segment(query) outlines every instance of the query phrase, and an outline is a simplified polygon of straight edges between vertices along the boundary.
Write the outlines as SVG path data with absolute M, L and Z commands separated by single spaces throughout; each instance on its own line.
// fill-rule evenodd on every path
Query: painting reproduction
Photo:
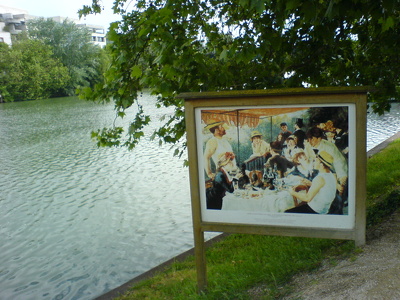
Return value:
M 196 135 L 202 220 L 209 222 L 222 222 L 226 223 L 341 228 L 351 228 L 354 223 L 355 201 L 355 145 L 356 141 L 355 124 L 355 104 L 322 104 L 269 106 L 203 107 L 195 109 Z

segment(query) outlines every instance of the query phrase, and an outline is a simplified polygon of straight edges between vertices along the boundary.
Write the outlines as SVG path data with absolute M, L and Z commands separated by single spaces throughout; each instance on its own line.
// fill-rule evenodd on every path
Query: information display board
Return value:
M 365 88 L 318 88 L 306 89 L 240 91 L 180 94 L 185 102 L 193 223 L 195 235 L 195 248 L 198 248 L 199 264 L 204 258 L 202 244 L 204 231 L 329 238 L 354 240 L 358 246 L 365 243 L 366 151 L 366 130 L 367 92 Z

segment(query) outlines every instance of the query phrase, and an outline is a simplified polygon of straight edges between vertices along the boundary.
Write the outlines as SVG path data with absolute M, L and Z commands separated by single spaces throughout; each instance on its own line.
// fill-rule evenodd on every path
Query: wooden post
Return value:
M 204 233 L 201 229 L 200 227 L 195 229 L 194 230 L 195 257 L 197 276 L 197 280 L 198 294 L 206 290 L 207 284 L 206 263 L 205 250 Z
M 198 177 L 199 172 L 197 160 L 197 153 L 196 134 L 194 108 L 190 101 L 186 101 L 185 106 L 186 126 L 188 134 L 187 133 L 188 149 L 188 154 L 189 168 L 191 192 L 192 212 L 194 239 L 195 260 L 197 273 L 198 289 L 199 293 L 205 290 L 207 285 L 206 270 L 205 248 L 204 233 L 202 226 L 202 222 L 200 198 L 200 191 Z
M 367 120 L 367 94 L 359 94 L 357 102 L 360 103 L 357 107 L 356 116 L 357 123 L 356 124 L 357 139 L 356 150 L 357 155 L 356 160 L 356 164 L 358 167 L 356 173 L 356 184 L 357 190 L 356 201 L 355 224 L 355 246 L 358 247 L 366 244 L 366 239 L 366 170 L 367 163 L 366 142 L 366 129 L 365 131 Z

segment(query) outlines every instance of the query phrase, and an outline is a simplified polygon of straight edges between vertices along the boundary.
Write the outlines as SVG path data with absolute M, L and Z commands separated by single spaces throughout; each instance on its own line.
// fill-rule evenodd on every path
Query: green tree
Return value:
M 66 20 L 60 24 L 51 19 L 38 18 L 29 20 L 27 24 L 29 38 L 40 40 L 52 47 L 54 54 L 68 69 L 70 77 L 70 81 L 59 94 L 70 95 L 75 95 L 76 89 L 80 87 L 92 86 L 97 82 L 101 80 L 105 61 L 104 54 L 104 50 L 97 46 L 91 43 L 91 35 L 89 29 L 84 26 L 80 26 L 71 21 Z
M 2 42 L 0 49 L 0 67 L 2 71 L 0 75 L 0 92 L 6 101 L 22 100 L 47 98 L 54 94 L 54 92 L 62 87 L 68 82 L 69 78 L 67 70 L 58 59 L 54 57 L 50 47 L 40 41 L 32 40 L 23 40 L 14 42 L 12 48 Z
M 143 88 L 147 88 L 158 97 L 157 106 L 175 106 L 175 114 L 153 134 L 166 143 L 177 143 L 183 136 L 185 127 L 182 100 L 175 97 L 181 92 L 197 91 L 257 89 L 312 86 L 373 86 L 377 89 L 370 97 L 376 112 L 382 113 L 390 108 L 389 99 L 398 96 L 400 58 L 398 48 L 400 40 L 399 14 L 400 2 L 393 0 L 378 1 L 362 0 L 331 0 L 327 1 L 301 0 L 233 0 L 229 1 L 213 0 L 196 1 L 190 0 L 177 1 L 167 0 L 138 0 L 131 11 L 124 10 L 125 0 L 114 0 L 114 12 L 122 14 L 122 21 L 111 25 L 108 37 L 111 42 L 112 65 L 106 74 L 104 82 L 82 92 L 82 97 L 94 100 L 113 99 L 118 115 L 123 118 L 125 109 L 136 103 L 138 94 Z M 138 112 L 124 137 L 122 128 L 104 129 L 93 134 L 98 138 L 98 144 L 134 147 L 143 134 L 142 130 L 151 120 L 139 106 Z M 101 13 L 100 0 L 93 0 L 92 6 L 84 6 L 79 14 Z

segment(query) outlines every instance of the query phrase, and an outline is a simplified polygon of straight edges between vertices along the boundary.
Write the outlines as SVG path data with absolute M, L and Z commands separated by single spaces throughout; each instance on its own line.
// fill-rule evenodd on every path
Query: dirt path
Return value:
M 341 261 L 337 265 L 332 267 L 328 263 L 314 273 L 301 275 L 293 283 L 293 289 L 295 292 L 283 299 L 310 299 L 314 300 L 327 299 L 333 299 L 337 300 L 346 299 L 357 299 L 363 300 L 376 299 L 383 300 L 400 299 L 400 209 L 383 223 L 372 229 L 367 234 L 367 243 L 361 248 L 362 252 L 355 257 Z

